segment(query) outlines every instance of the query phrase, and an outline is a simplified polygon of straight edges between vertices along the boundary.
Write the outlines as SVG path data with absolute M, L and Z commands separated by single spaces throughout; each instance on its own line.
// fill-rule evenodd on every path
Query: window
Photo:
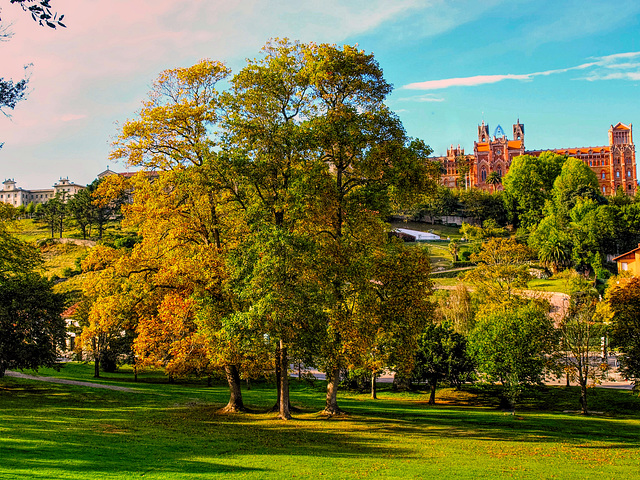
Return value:
M 606 178 L 605 171 L 602 171 L 601 174 L 601 178 L 604 180 Z
M 616 171 L 616 178 L 619 178 L 620 176 L 620 172 L 618 171 Z
M 481 178 L 484 183 L 486 180 L 487 174 L 485 169 L 484 166 L 481 172 Z
M 630 178 L 631 176 L 631 170 L 629 170 L 631 169 L 627 170 L 627 177 Z
M 627 262 L 621 262 L 621 268 L 623 271 L 627 271 L 628 270 L 628 266 Z
M 603 185 L 602 190 L 603 194 L 606 194 L 606 187 L 604 186 Z

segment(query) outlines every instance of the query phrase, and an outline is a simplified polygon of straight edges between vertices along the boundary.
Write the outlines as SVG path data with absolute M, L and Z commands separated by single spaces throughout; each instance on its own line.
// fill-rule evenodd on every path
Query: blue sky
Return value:
M 160 70 L 191 65 L 204 57 L 223 61 L 237 73 L 247 57 L 255 57 L 270 37 L 287 37 L 304 41 L 357 44 L 367 52 L 374 52 L 394 90 L 387 103 L 401 118 L 409 135 L 424 139 L 440 156 L 450 144 L 459 144 L 471 153 L 478 123 L 487 121 L 492 132 L 499 123 L 508 135 L 517 118 L 525 124 L 525 147 L 532 149 L 607 145 L 607 130 L 612 123 L 640 123 L 640 3 L 636 0 L 603 1 L 489 0 L 300 1 L 250 0 L 239 2 L 203 0 L 51 0 L 52 8 L 65 15 L 66 29 L 52 30 L 38 27 L 19 7 L 0 0 L 2 25 L 12 24 L 13 39 L 0 43 L 0 77 L 19 79 L 24 75 L 24 65 L 29 64 L 30 92 L 28 99 L 17 106 L 10 119 L 0 115 L 0 142 L 6 142 L 0 153 L 0 178 L 14 178 L 22 188 L 46 188 L 63 176 L 85 185 L 109 165 L 120 172 L 126 168 L 108 161 L 111 140 L 118 132 L 117 124 L 134 117 Z

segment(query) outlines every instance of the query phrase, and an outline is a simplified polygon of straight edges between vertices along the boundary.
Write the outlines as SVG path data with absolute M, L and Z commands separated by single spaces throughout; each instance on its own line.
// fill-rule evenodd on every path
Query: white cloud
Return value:
M 480 75 L 469 77 L 451 78 L 447 79 L 435 80 L 413 83 L 406 85 L 401 88 L 412 90 L 432 90 L 443 89 L 456 86 L 474 86 L 495 83 L 508 79 L 519 80 L 530 80 L 533 74 L 515 75 L 508 74 L 506 75 Z
M 423 102 L 442 102 L 446 100 L 443 97 L 437 96 L 434 94 L 427 94 L 423 95 L 410 97 L 406 97 L 398 99 L 397 101 Z
M 640 79 L 640 63 L 618 62 L 619 59 L 627 59 L 640 56 L 640 52 L 627 52 L 594 58 L 593 61 L 571 67 L 524 74 L 509 74 L 483 75 L 435 80 L 412 83 L 401 88 L 411 90 L 436 90 L 454 87 L 466 87 L 497 83 L 505 80 L 530 81 L 539 76 L 546 76 L 564 73 L 571 71 L 593 69 L 593 73 L 584 78 L 591 81 L 598 80 L 624 79 L 633 80 Z M 635 72 L 611 72 L 612 70 L 633 69 L 639 70 Z

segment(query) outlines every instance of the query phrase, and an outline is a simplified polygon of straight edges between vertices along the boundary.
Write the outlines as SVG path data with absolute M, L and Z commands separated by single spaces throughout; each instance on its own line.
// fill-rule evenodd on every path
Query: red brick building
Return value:
M 432 158 L 441 162 L 443 169 L 441 181 L 446 187 L 462 186 L 473 187 L 488 190 L 502 187 L 490 183 L 493 171 L 502 177 L 507 173 L 514 157 L 525 154 L 537 156 L 546 151 L 580 159 L 594 171 L 598 179 L 601 192 L 606 195 L 611 195 L 620 187 L 628 194 L 635 195 L 637 190 L 636 158 L 632 135 L 632 125 L 617 124 L 609 128 L 609 145 L 600 146 L 535 150 L 525 150 L 524 139 L 524 125 L 518 121 L 513 126 L 512 138 L 508 139 L 500 125 L 495 130 L 493 136 L 490 135 L 489 126 L 483 122 L 478 127 L 478 139 L 474 143 L 474 154 L 465 154 L 464 149 L 451 147 L 447 151 L 447 156 Z

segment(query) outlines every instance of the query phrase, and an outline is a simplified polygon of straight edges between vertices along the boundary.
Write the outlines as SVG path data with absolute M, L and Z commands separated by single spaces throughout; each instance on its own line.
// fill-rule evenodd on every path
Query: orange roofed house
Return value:
M 640 276 L 640 243 L 637 248 L 612 259 L 617 262 L 618 274 L 624 271 L 628 271 L 631 275 L 636 277 Z
M 439 161 L 443 167 L 441 180 L 444 186 L 453 187 L 465 171 L 463 187 L 472 187 L 488 190 L 502 187 L 490 185 L 487 180 L 493 171 L 502 177 L 507 173 L 514 157 L 525 154 L 537 156 L 547 151 L 580 159 L 591 168 L 598 178 L 600 191 L 605 195 L 613 195 L 619 187 L 630 195 L 635 195 L 637 190 L 636 160 L 632 134 L 632 125 L 616 124 L 609 128 L 609 145 L 601 146 L 536 150 L 525 150 L 524 141 L 525 126 L 518 121 L 513 126 L 513 139 L 508 139 L 500 125 L 496 127 L 493 136 L 490 135 L 489 126 L 483 122 L 478 127 L 478 139 L 474 143 L 474 153 L 465 155 L 463 148 L 451 146 L 444 157 L 431 157 L 435 161 Z

